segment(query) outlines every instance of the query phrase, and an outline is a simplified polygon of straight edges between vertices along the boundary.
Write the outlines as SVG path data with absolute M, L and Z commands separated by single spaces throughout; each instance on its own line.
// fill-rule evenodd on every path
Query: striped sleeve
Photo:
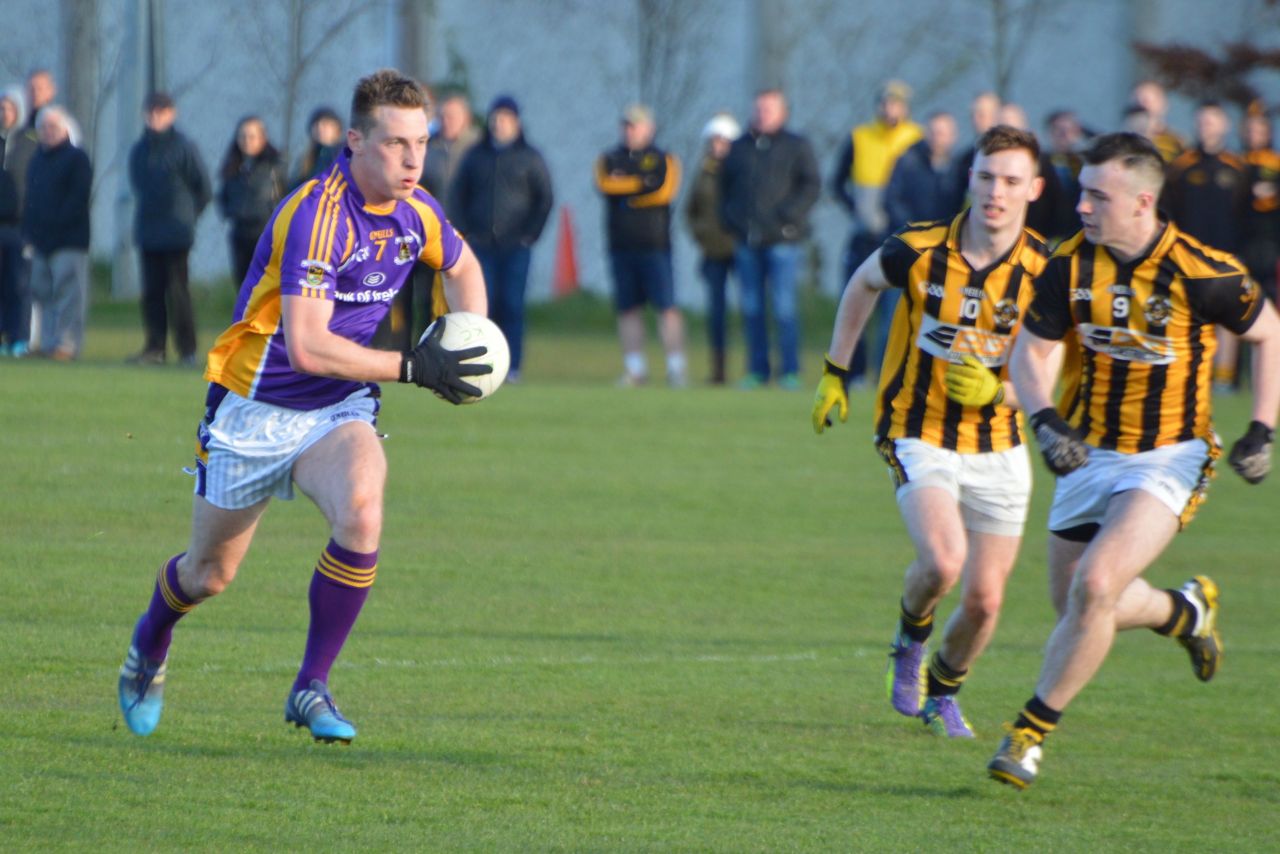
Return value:
M 880 248 L 880 264 L 885 278 L 893 288 L 903 289 L 907 287 L 909 279 L 909 272 L 912 266 L 920 256 L 920 252 L 902 239 L 900 235 L 895 235 L 888 238 Z
M 334 300 L 336 273 L 350 238 L 350 226 L 341 202 L 346 190 L 346 182 L 341 170 L 335 167 L 294 210 L 288 223 L 280 258 L 280 294 Z

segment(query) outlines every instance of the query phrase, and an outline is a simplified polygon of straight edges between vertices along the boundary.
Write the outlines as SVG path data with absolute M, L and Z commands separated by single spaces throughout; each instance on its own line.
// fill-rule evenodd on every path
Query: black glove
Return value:
M 1245 435 L 1234 444 L 1229 454 L 1228 461 L 1232 468 L 1244 479 L 1251 484 L 1258 484 L 1266 477 L 1270 468 L 1271 446 L 1274 440 L 1274 430 L 1255 420 L 1250 423 Z
M 480 397 L 481 390 L 460 378 L 492 373 L 493 366 L 486 364 L 463 363 L 469 359 L 487 354 L 487 347 L 479 346 L 457 351 L 444 348 L 440 342 L 445 326 L 445 317 L 439 317 L 432 326 L 431 330 L 413 350 L 403 353 L 399 381 L 403 383 L 414 383 L 421 387 L 428 388 L 444 399 L 455 405 L 461 404 L 464 396 Z
M 1046 407 L 1031 416 L 1030 423 L 1035 433 L 1044 459 L 1048 468 L 1057 476 L 1063 476 L 1081 467 L 1087 462 L 1088 448 L 1077 434 L 1065 421 L 1053 407 Z

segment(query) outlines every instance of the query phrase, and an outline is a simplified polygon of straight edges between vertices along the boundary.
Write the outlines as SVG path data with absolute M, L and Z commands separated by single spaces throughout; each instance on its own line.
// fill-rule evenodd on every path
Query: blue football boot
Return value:
M 356 735 L 356 729 L 338 710 L 325 684 L 319 680 L 312 680 L 308 688 L 291 691 L 285 705 L 285 721 L 300 728 L 306 726 L 316 741 L 328 743 L 341 742 L 348 745 Z
M 150 734 L 158 725 L 163 707 L 163 691 L 166 669 L 166 659 L 154 660 L 142 656 L 131 642 L 126 659 L 121 668 L 118 685 L 119 703 L 127 726 L 134 734 L 142 736 Z

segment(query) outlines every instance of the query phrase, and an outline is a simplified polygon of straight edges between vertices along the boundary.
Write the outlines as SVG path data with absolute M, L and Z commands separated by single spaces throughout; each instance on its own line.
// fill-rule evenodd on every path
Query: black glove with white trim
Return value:
M 1030 423 L 1036 435 L 1045 463 L 1052 473 L 1059 476 L 1068 474 L 1084 465 L 1088 457 L 1088 447 L 1053 407 L 1046 407 L 1031 416 Z
M 1228 458 L 1228 462 L 1235 471 L 1250 484 L 1259 484 L 1270 471 L 1271 446 L 1274 440 L 1274 430 L 1261 422 L 1255 420 L 1250 423 L 1245 435 L 1234 444 Z
M 403 383 L 412 383 L 431 390 L 444 399 L 455 405 L 462 403 L 464 396 L 477 397 L 482 393 L 480 389 L 461 378 L 492 373 L 493 365 L 464 362 L 469 359 L 484 355 L 488 352 L 486 347 L 480 346 L 459 350 L 449 350 L 440 343 L 447 322 L 443 316 L 435 321 L 429 333 L 411 350 L 403 353 L 399 381 Z

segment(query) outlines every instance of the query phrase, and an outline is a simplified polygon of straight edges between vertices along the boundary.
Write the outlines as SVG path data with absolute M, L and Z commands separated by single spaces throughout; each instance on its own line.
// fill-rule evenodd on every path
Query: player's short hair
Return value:
M 1021 149 L 1027 151 L 1037 172 L 1038 170 L 1041 150 L 1036 136 L 1033 132 L 998 123 L 986 131 L 975 141 L 975 151 L 988 156 L 1001 151 Z
M 1155 145 L 1144 136 L 1130 132 L 1116 132 L 1099 135 L 1091 141 L 1082 154 L 1085 164 L 1095 166 L 1117 160 L 1123 168 L 1136 173 L 1157 195 L 1164 181 L 1165 169 L 1164 160 Z
M 350 127 L 366 135 L 375 125 L 373 114 L 377 107 L 388 106 L 428 111 L 430 103 L 425 89 L 416 81 L 393 69 L 382 69 L 359 80 L 353 94 L 350 117 Z

